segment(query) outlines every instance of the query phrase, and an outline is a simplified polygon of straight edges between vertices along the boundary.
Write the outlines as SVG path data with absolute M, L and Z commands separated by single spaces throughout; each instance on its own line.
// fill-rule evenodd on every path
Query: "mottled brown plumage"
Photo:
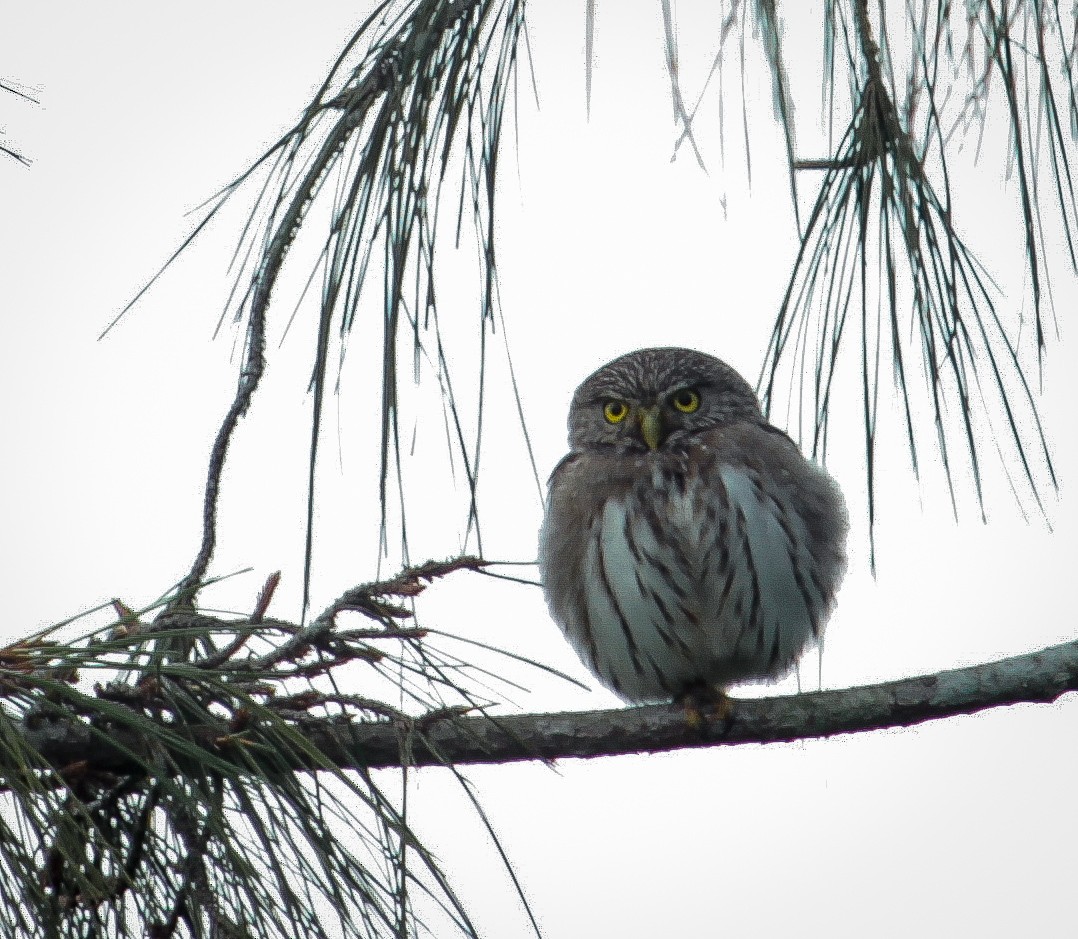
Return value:
M 721 689 L 734 682 L 778 677 L 789 671 L 805 648 L 820 636 L 845 568 L 846 511 L 838 486 L 783 433 L 765 421 L 752 388 L 734 369 L 707 354 L 685 349 L 642 349 L 615 360 L 588 377 L 575 392 L 569 415 L 570 451 L 551 476 L 539 555 L 542 584 L 552 614 L 582 658 L 602 682 L 625 699 L 637 702 L 666 700 L 698 687 Z

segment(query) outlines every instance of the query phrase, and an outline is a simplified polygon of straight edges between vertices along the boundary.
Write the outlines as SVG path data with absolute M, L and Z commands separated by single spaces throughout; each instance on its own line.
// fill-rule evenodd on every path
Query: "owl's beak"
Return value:
M 662 441 L 663 432 L 660 406 L 656 405 L 651 407 L 644 407 L 640 408 L 637 415 L 640 426 L 641 435 L 651 450 L 656 450 Z

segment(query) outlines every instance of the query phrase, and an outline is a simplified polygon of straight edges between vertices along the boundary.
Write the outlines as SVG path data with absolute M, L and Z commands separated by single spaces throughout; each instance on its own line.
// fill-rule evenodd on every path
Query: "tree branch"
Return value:
M 996 662 L 863 687 L 759 699 L 734 699 L 728 717 L 694 725 L 678 705 L 660 705 L 601 711 L 497 716 L 481 715 L 338 723 L 310 719 L 299 725 L 307 739 L 326 755 L 327 763 L 347 768 L 387 768 L 401 765 L 401 752 L 408 752 L 410 765 L 501 763 L 538 759 L 582 758 L 722 745 L 783 742 L 904 726 L 1019 703 L 1049 703 L 1078 688 L 1078 641 L 1071 642 Z M 138 771 L 123 749 L 138 753 L 142 745 L 133 737 L 117 740 L 118 747 L 105 746 L 86 726 L 46 724 L 25 731 L 28 741 L 53 766 L 62 767 L 84 762 L 98 772 Z M 189 727 L 193 739 L 227 760 L 229 745 L 221 745 L 220 729 Z M 291 762 L 295 770 L 320 769 L 298 757 Z M 249 739 L 244 744 L 244 759 L 249 766 L 253 748 Z M 280 771 L 281 755 L 276 753 L 274 769 Z

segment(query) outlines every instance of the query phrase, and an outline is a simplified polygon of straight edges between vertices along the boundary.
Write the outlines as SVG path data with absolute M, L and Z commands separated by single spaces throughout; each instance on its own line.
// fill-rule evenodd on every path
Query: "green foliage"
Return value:
M 415 597 L 430 578 L 483 566 L 470 558 L 414 569 L 389 582 L 353 589 L 307 627 L 264 618 L 267 594 L 252 615 L 231 621 L 168 608 L 151 623 L 116 604 L 122 618 L 71 643 L 52 638 L 53 629 L 0 650 L 0 903 L 0 933 L 15 936 L 187 936 L 268 937 L 408 936 L 423 928 L 414 904 L 441 917 L 442 928 L 473 936 L 474 929 L 444 874 L 408 824 L 406 802 L 383 789 L 374 775 L 318 731 L 337 727 L 344 736 L 358 722 L 386 722 L 396 729 L 404 769 L 413 746 L 431 748 L 426 729 L 487 704 L 467 688 L 470 667 L 406 622 L 412 614 L 394 598 Z M 405 704 L 399 708 L 339 689 L 345 675 L 349 685 L 397 690 Z M 350 629 L 340 618 L 357 614 L 367 623 Z
M 1074 13 L 1067 28 L 1056 3 L 1019 2 L 999 13 L 991 3 L 905 5 L 904 16 L 910 54 L 901 60 L 888 35 L 896 24 L 864 0 L 830 1 L 824 14 L 825 92 L 830 122 L 843 112 L 836 102 L 835 84 L 843 74 L 850 85 L 849 124 L 830 158 L 792 161 L 797 173 L 824 173 L 772 334 L 762 378 L 764 404 L 774 408 L 792 397 L 801 413 L 800 431 L 817 455 L 826 451 L 834 378 L 841 364 L 860 372 L 869 518 L 873 525 L 878 435 L 889 409 L 879 407 L 890 382 L 898 398 L 913 468 L 920 473 L 925 449 L 936 449 L 957 512 L 957 476 L 968 473 L 983 513 L 985 451 L 995 450 L 1019 504 L 1030 498 L 1040 507 L 1044 490 L 1056 485 L 1050 452 L 1019 345 L 1023 318 L 998 307 L 998 289 L 961 237 L 963 210 L 953 197 L 951 161 L 968 136 L 982 134 L 990 101 L 1002 97 L 1021 203 L 1021 216 L 1000 221 L 1024 228 L 1037 363 L 1045 350 L 1045 286 L 1048 282 L 1046 228 L 1039 193 L 1048 170 L 1072 272 L 1076 271 L 1072 244 L 1076 210 L 1070 167 L 1078 125 L 1073 74 Z M 1060 114 L 1069 114 L 1070 133 L 1065 133 Z

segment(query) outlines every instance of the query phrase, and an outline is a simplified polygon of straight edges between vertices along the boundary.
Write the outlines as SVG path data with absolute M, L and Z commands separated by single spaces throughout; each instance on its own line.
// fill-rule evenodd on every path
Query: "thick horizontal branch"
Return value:
M 735 699 L 726 718 L 690 722 L 683 707 L 675 705 L 642 706 L 615 710 L 498 716 L 476 715 L 418 722 L 413 728 L 385 720 L 345 724 L 313 721 L 303 724 L 304 736 L 338 766 L 354 768 L 382 768 L 400 766 L 402 749 L 408 749 L 410 765 L 501 763 L 538 759 L 584 758 L 731 744 L 782 742 L 897 727 L 1024 702 L 1045 704 L 1078 687 L 1078 645 L 1077 641 L 996 662 L 869 686 L 759 699 Z M 130 771 L 135 768 L 127 757 L 90 739 L 88 730 L 59 726 L 25 731 L 30 741 L 48 762 L 60 768 L 84 761 L 96 770 Z M 220 746 L 219 730 L 191 728 L 195 739 L 227 760 L 229 748 Z M 128 739 L 122 745 L 137 752 L 136 742 Z M 311 769 L 311 765 L 296 763 L 295 770 Z

